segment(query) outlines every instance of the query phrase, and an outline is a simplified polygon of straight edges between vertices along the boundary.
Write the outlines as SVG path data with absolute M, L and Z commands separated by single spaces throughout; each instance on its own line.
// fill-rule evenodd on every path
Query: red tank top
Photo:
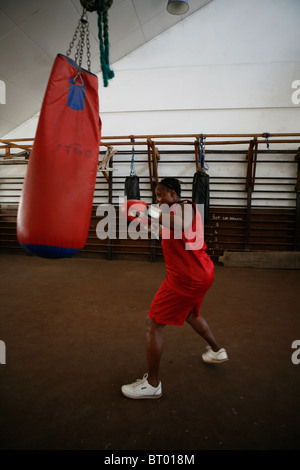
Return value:
M 203 225 L 201 215 L 196 206 L 192 201 L 184 200 L 180 202 L 187 202 L 191 209 L 194 208 L 194 216 L 192 220 L 192 224 L 182 232 L 173 231 L 165 227 L 162 230 L 162 246 L 167 272 L 167 277 L 166 279 L 170 286 L 179 292 L 187 295 L 193 294 L 201 288 L 207 290 L 208 285 L 211 285 L 214 277 L 214 266 L 206 251 L 207 246 L 204 241 Z M 171 207 L 170 213 L 174 215 L 177 203 Z

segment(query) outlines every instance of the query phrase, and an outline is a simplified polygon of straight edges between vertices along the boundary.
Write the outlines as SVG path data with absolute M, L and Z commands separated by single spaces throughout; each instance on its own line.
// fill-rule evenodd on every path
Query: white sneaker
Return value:
M 228 356 L 225 349 L 223 348 L 216 352 L 213 351 L 210 346 L 207 346 L 207 351 L 201 355 L 204 362 L 209 363 L 220 363 L 228 360 Z
M 158 383 L 160 384 L 156 387 L 151 386 L 147 379 L 149 374 L 145 374 L 142 379 L 138 379 L 134 383 L 122 386 L 121 389 L 122 392 L 126 397 L 134 399 L 154 399 L 162 397 L 162 389 L 161 382 Z

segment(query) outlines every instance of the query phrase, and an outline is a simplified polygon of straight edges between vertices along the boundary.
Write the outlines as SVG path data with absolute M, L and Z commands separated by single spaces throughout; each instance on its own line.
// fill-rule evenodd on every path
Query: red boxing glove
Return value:
M 134 221 L 139 222 L 143 221 L 143 222 L 147 220 L 147 203 L 143 201 L 137 200 L 126 200 L 121 207 L 121 212 L 122 216 L 126 218 L 130 222 Z

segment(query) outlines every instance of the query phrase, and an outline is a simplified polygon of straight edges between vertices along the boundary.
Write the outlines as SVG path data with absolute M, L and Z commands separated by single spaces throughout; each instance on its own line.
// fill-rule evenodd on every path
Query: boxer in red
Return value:
M 203 362 L 218 363 L 228 360 L 226 350 L 217 343 L 207 322 L 200 314 L 200 308 L 205 295 L 213 283 L 214 277 L 214 266 L 206 251 L 206 246 L 203 236 L 203 226 L 200 213 L 195 204 L 190 201 L 181 200 L 181 189 L 180 182 L 174 178 L 165 178 L 156 186 L 156 200 L 161 210 L 158 221 L 161 227 L 162 246 L 167 272 L 166 278 L 161 285 L 154 298 L 149 311 L 147 320 L 146 343 L 148 373 L 134 383 L 122 386 L 121 390 L 124 395 L 132 399 L 153 398 L 158 398 L 162 396 L 162 386 L 159 377 L 160 361 L 163 349 L 163 330 L 166 325 L 183 325 L 186 321 L 208 344 L 207 350 L 202 356 Z

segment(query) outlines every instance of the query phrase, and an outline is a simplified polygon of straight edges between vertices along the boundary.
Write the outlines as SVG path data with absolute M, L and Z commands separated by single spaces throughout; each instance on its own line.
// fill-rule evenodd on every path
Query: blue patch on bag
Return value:
M 84 108 L 85 99 L 86 93 L 85 88 L 85 84 L 75 81 L 74 78 L 70 78 L 69 83 L 70 87 L 68 95 L 68 100 L 67 104 L 71 109 L 76 110 L 83 110 Z

